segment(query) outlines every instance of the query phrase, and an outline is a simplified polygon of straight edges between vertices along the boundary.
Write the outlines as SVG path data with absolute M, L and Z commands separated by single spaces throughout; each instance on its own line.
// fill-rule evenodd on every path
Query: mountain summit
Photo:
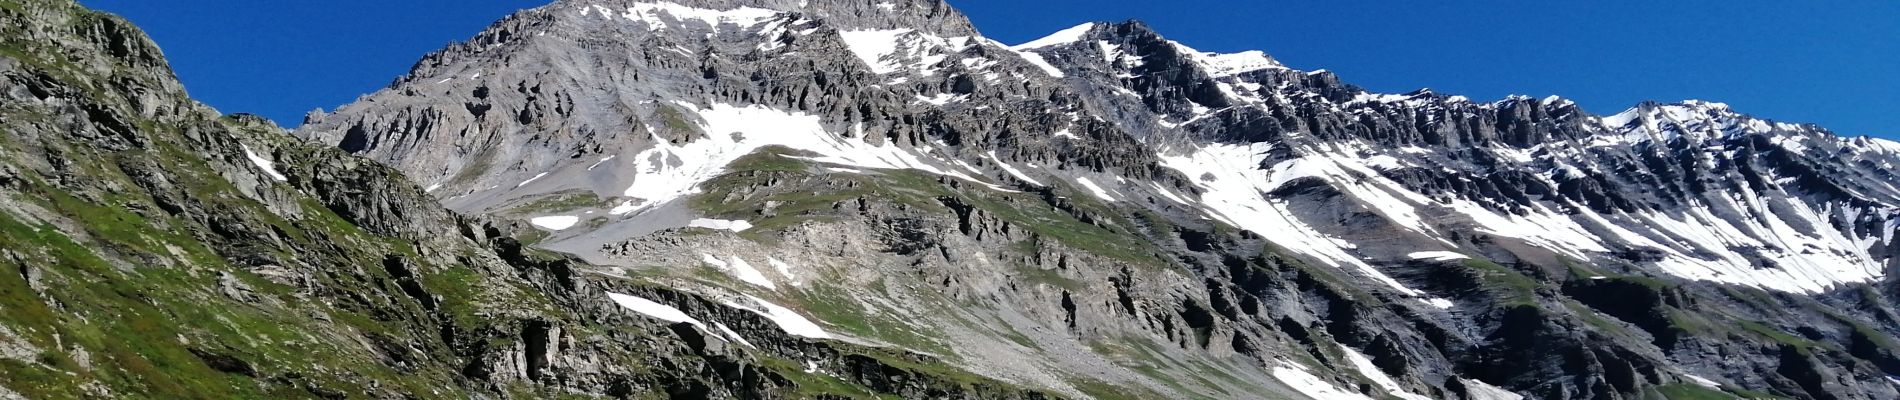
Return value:
M 0 117 L 0 264 L 18 272 L 0 280 L 0 397 L 430 398 L 1471 399 L 1888 399 L 1900 397 L 1895 238 L 1900 232 L 1900 144 L 1759 118 L 1713 102 L 1650 103 L 1601 115 L 1558 97 L 1478 100 L 1426 90 L 1374 94 L 1329 72 L 1292 70 L 1263 52 L 1208 53 L 1171 40 L 1140 21 L 1083 24 L 1022 45 L 990 41 L 941 0 L 566 0 L 506 17 L 472 39 L 423 57 L 407 75 L 290 133 L 248 116 L 222 116 L 186 98 L 155 47 L 127 23 L 62 0 L 0 0 Z

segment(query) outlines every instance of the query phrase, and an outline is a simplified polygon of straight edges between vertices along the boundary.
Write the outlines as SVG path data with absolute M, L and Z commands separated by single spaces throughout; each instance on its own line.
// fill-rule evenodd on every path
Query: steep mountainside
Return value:
M 1605 117 L 1562 99 L 1511 98 L 1487 103 L 1429 92 L 1371 94 L 1328 73 L 1291 70 L 1263 53 L 1208 54 L 1166 39 L 1139 22 L 1082 25 L 1015 47 L 985 39 L 938 0 L 697 1 L 566 0 L 508 17 L 474 39 L 430 55 L 391 86 L 335 111 L 313 113 L 297 134 L 384 162 L 421 181 L 451 209 L 531 222 L 546 234 L 536 245 L 614 267 L 610 272 L 675 287 L 745 291 L 808 312 L 838 340 L 926 352 L 993 378 L 1076 397 L 1568 399 L 1729 398 L 1885 399 L 1900 396 L 1893 302 L 1894 235 L 1900 231 L 1899 144 L 1751 117 L 1716 103 L 1647 104 Z
M 0 0 L 0 222 L 0 349 L 0 398 L 318 398 L 457 399 L 480 398 L 1052 398 L 1055 394 L 980 377 L 921 354 L 833 340 L 798 314 L 761 299 L 705 288 L 685 291 L 609 274 L 579 261 L 524 247 L 513 235 L 519 228 L 450 213 L 395 171 L 338 150 L 301 141 L 255 116 L 222 116 L 187 98 L 153 43 L 122 19 L 85 10 L 69 0 Z

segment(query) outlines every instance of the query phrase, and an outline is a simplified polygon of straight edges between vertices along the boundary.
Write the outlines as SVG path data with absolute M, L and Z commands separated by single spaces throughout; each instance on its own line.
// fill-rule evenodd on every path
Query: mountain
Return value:
M 1218 55 L 1173 42 L 1139 22 L 1085 24 L 1015 47 L 984 38 L 961 16 L 938 1 L 607 1 L 562 1 L 508 17 L 471 40 L 429 55 L 389 87 L 331 112 L 312 113 L 297 135 L 385 163 L 422 182 L 452 210 L 532 223 L 546 234 L 535 245 L 615 268 L 611 272 L 693 291 L 761 296 L 810 314 L 844 340 L 926 353 L 985 376 L 1072 397 L 1561 399 L 1748 398 L 1882 399 L 1898 395 L 1890 269 L 1900 213 L 1893 141 L 1838 136 L 1818 127 L 1760 119 L 1712 102 L 1648 103 L 1611 115 L 1591 114 L 1566 99 L 1514 97 L 1488 103 L 1424 90 L 1405 94 L 1373 94 L 1324 71 L 1293 71 L 1260 51 Z
M 604 273 L 601 267 L 522 245 L 525 226 L 451 213 L 397 171 L 327 146 L 304 142 L 256 116 L 222 115 L 188 98 L 154 44 L 123 19 L 86 10 L 70 0 L 0 0 L 0 188 L 0 341 L 0 398 L 452 398 L 661 397 L 684 398 L 1053 398 L 1052 394 L 959 371 L 919 354 L 825 339 L 825 330 L 769 300 L 673 288 Z
M 1893 250 L 1900 225 L 1899 144 L 1747 116 L 1715 102 L 1647 103 L 1614 115 L 1594 115 L 1561 98 L 1478 101 L 1436 93 L 1372 94 L 1329 73 L 1291 70 L 1264 53 L 1211 54 L 1171 41 L 1139 22 L 1085 24 L 1015 47 L 989 40 L 941 0 L 564 0 L 509 16 L 472 39 L 429 55 L 388 87 L 286 132 L 256 117 L 218 114 L 186 97 L 155 46 L 127 22 L 62 0 L 0 0 L 0 255 L 0 326 L 0 397 L 55 398 L 693 398 L 1888 399 L 1900 394 Z

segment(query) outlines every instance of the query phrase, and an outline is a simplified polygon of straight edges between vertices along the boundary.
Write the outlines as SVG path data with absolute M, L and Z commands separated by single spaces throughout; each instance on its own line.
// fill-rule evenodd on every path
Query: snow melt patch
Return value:
M 1013 50 L 1026 61 L 1042 70 L 1052 77 L 1058 78 L 1062 78 L 1066 76 L 1064 72 L 1050 63 L 1038 53 L 1027 51 Z
M 1428 251 L 1426 252 L 1415 252 L 1408 255 L 1409 258 L 1417 260 L 1448 261 L 1454 261 L 1470 259 L 1471 257 L 1460 253 L 1445 251 Z
M 1433 400 L 1428 397 L 1408 392 L 1403 386 L 1376 366 L 1370 358 L 1354 349 L 1342 346 L 1341 350 L 1358 371 L 1378 386 L 1388 392 L 1391 396 L 1407 400 Z
M 1372 400 L 1367 396 L 1339 388 L 1327 381 L 1307 371 L 1305 366 L 1293 362 L 1281 360 L 1280 365 L 1273 368 L 1272 375 L 1276 379 L 1297 391 L 1315 400 Z
M 780 275 L 789 281 L 791 281 L 793 286 L 799 286 L 796 280 L 796 276 L 794 271 L 794 267 L 787 263 L 775 258 L 768 257 L 768 265 L 772 266 Z
M 715 28 L 728 24 L 744 27 L 751 27 L 777 15 L 778 11 L 751 7 L 741 7 L 730 10 L 720 10 L 692 7 L 670 2 L 635 3 L 620 17 L 647 24 L 651 31 L 657 31 L 671 27 L 670 23 L 699 22 Z
M 1462 380 L 1472 400 L 1524 400 L 1523 396 L 1505 389 L 1476 380 L 1466 379 Z
M 844 31 L 839 33 L 847 45 L 848 49 L 876 73 L 881 75 L 902 71 L 914 71 L 925 76 L 935 72 L 935 66 L 943 62 L 949 53 L 959 51 L 975 43 L 974 39 L 967 37 L 945 38 L 909 29 L 891 29 L 887 30 L 868 30 Z
M 865 142 L 862 133 L 847 139 L 826 131 L 818 116 L 800 113 L 790 113 L 759 105 L 740 107 L 717 103 L 703 109 L 689 103 L 678 103 L 682 109 L 699 117 L 701 130 L 708 135 L 692 142 L 676 145 L 655 135 L 652 147 L 632 157 L 632 183 L 623 195 L 634 199 L 612 208 L 612 215 L 625 215 L 700 193 L 699 184 L 726 172 L 726 165 L 768 146 L 780 146 L 820 154 L 798 159 L 865 169 L 911 169 L 991 185 L 968 174 L 942 167 L 951 163 L 929 153 L 932 149 L 905 148 L 891 143 L 876 145 Z
M 734 256 L 724 260 L 709 254 L 702 253 L 702 262 L 716 268 L 741 281 L 772 290 L 776 290 L 776 284 L 757 269 L 741 258 Z
M 520 188 L 547 176 L 550 173 L 542 172 L 531 178 L 523 181 L 516 185 L 515 188 Z
M 833 337 L 815 323 L 792 310 L 751 295 L 744 295 L 746 299 L 764 309 L 763 310 L 749 306 L 730 302 L 723 303 L 730 307 L 743 309 L 754 312 L 771 320 L 787 333 L 796 336 L 819 339 L 828 339 Z
M 1868 248 L 1835 227 L 1805 203 L 1778 193 L 1762 197 L 1752 190 L 1744 188 L 1714 203 L 1702 202 L 1673 213 L 1648 212 L 1635 215 L 1665 258 L 1654 265 L 1681 278 L 1752 286 L 1791 293 L 1816 293 L 1828 291 L 1844 283 L 1871 281 L 1884 276 L 1884 266 L 1867 252 Z M 1741 249 L 1751 251 L 1771 268 L 1761 268 L 1756 259 L 1744 256 Z
M 1722 385 L 1718 382 L 1699 376 L 1691 374 L 1686 374 L 1683 376 L 1687 378 L 1692 382 L 1700 386 L 1703 386 L 1709 388 L 1715 388 L 1719 389 Z
M 577 216 L 547 216 L 534 218 L 529 221 L 535 226 L 550 230 L 559 231 L 568 229 L 579 223 L 580 218 Z
M 743 345 L 746 347 L 755 348 L 757 347 L 745 339 L 739 334 L 722 323 L 714 321 L 714 325 L 720 332 L 739 344 Z
M 1284 203 L 1270 200 L 1264 195 L 1294 180 L 1307 177 L 1337 177 L 1335 184 L 1370 204 L 1393 221 L 1422 232 L 1432 232 L 1423 223 L 1411 203 L 1419 201 L 1414 193 L 1396 191 L 1396 184 L 1373 173 L 1363 180 L 1351 177 L 1339 161 L 1327 158 L 1313 158 L 1280 163 L 1268 171 L 1258 168 L 1273 147 L 1270 143 L 1245 145 L 1214 145 L 1197 149 L 1186 155 L 1159 154 L 1163 165 L 1197 179 L 1197 185 L 1203 189 L 1201 199 L 1210 217 L 1272 238 L 1274 243 L 1294 252 L 1305 254 L 1335 268 L 1350 267 L 1409 296 L 1422 296 L 1423 292 L 1409 288 L 1361 260 L 1350 251 L 1356 245 L 1320 232 L 1297 217 Z M 1363 181 L 1372 181 L 1381 185 L 1376 187 Z
M 1103 200 L 1110 202 L 1116 202 L 1117 200 L 1107 191 L 1092 181 L 1085 177 L 1077 177 L 1075 180 L 1078 184 L 1090 191 L 1093 195 Z
M 691 221 L 688 226 L 693 227 L 717 230 L 725 230 L 735 232 L 742 232 L 750 229 L 754 226 L 747 221 L 737 220 L 703 219 L 704 218 Z
M 251 150 L 248 146 L 240 144 L 241 149 L 249 160 L 256 166 L 277 181 L 284 182 L 288 180 L 286 176 L 282 174 L 274 168 L 274 162 L 259 155 Z
M 1171 42 L 1179 52 L 1186 54 L 1192 60 L 1201 67 L 1203 71 L 1217 78 L 1237 75 L 1242 73 L 1266 69 L 1284 69 L 1285 67 L 1261 51 L 1255 50 L 1229 54 L 1203 52 L 1181 44 Z
M 1034 179 L 1019 169 L 997 157 L 994 151 L 990 151 L 984 155 L 998 165 L 1002 169 L 1009 174 L 1018 179 L 1036 186 L 1046 186 Z
M 704 323 L 686 314 L 682 311 L 674 307 L 636 296 L 608 292 L 607 294 L 612 301 L 626 308 L 646 316 L 665 321 L 675 323 L 685 322 L 698 326 L 705 327 Z
M 932 96 L 915 95 L 916 102 L 933 105 L 940 107 L 945 106 L 954 102 L 960 102 L 968 99 L 969 95 L 959 95 L 947 93 L 942 93 Z
M 1079 41 L 1090 31 L 1095 27 L 1095 23 L 1086 23 L 1059 31 L 1045 37 L 1036 40 L 1010 47 L 1015 50 L 1027 50 L 1054 46 L 1072 43 Z

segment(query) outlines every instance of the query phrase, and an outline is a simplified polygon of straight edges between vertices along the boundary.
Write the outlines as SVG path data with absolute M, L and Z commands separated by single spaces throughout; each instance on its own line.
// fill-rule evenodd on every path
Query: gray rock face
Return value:
M 453 210 L 530 221 L 548 236 L 537 244 L 607 266 L 590 273 L 657 281 L 695 293 L 749 293 L 805 312 L 842 341 L 927 352 L 988 377 L 1075 397 L 1347 397 L 1609 399 L 1709 396 L 1881 399 L 1896 396 L 1892 267 L 1900 201 L 1894 175 L 1900 144 L 1752 117 L 1713 102 L 1649 103 L 1615 115 L 1594 115 L 1563 99 L 1511 98 L 1485 103 L 1423 90 L 1406 94 L 1371 94 L 1329 73 L 1291 70 L 1260 53 L 1211 54 L 1169 41 L 1141 23 L 1091 24 L 1014 48 L 987 40 L 941 2 L 567 1 L 510 16 L 474 39 L 428 56 L 390 87 L 308 122 L 296 134 L 382 162 L 417 180 Z

